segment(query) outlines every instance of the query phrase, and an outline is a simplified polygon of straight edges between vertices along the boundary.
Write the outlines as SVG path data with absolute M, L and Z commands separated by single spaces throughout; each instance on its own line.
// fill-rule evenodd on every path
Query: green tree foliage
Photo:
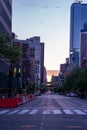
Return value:
M 12 63 L 16 63 L 17 64 L 20 60 L 21 56 L 21 52 L 20 49 L 15 46 L 7 46 L 7 49 L 5 51 L 5 56 L 9 59 L 10 59 Z
M 28 83 L 25 87 L 27 91 L 28 94 L 33 93 L 31 94 L 35 93 L 36 87 L 34 83 Z
M 81 69 L 79 68 L 75 68 L 68 76 L 65 80 L 64 87 L 66 91 L 73 91 L 75 83 L 78 77 L 81 72 Z
M 83 69 L 79 75 L 74 85 L 74 89 L 75 89 L 81 92 L 87 92 L 87 69 Z
M 87 93 L 87 68 L 85 69 L 77 68 L 73 70 L 65 80 L 64 86 L 64 90 L 67 92 L 73 91 L 74 92 Z
M 0 56 L 4 56 L 4 57 L 9 59 L 11 62 L 12 63 L 18 63 L 20 60 L 21 55 L 21 51 L 18 47 L 14 46 L 11 45 L 11 41 L 6 35 L 2 34 L 0 34 Z
M 5 51 L 5 50 L 7 46 L 5 43 L 8 43 L 10 40 L 6 35 L 1 33 L 0 36 L 0 56 L 3 55 L 4 55 Z

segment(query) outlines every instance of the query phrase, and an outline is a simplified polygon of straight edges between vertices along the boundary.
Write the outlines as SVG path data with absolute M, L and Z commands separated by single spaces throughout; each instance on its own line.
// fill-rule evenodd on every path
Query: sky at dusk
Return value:
M 35 36 L 40 36 L 41 40 L 41 42 L 44 42 L 45 44 L 45 57 L 44 62 L 45 60 L 45 66 L 47 70 L 59 70 L 60 68 L 60 64 L 64 63 L 66 58 L 69 57 L 69 50 L 70 24 L 70 7 L 74 0 L 13 0 L 12 19 L 12 31 L 16 33 L 17 34 L 19 39 L 24 39 L 29 38 Z M 87 0 L 83 0 L 83 3 L 87 3 Z

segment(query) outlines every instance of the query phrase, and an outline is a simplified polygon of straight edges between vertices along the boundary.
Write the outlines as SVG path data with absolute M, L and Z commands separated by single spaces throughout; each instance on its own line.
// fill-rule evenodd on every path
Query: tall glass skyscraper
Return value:
M 11 36 L 12 28 L 12 0 L 0 0 L 0 33 L 4 33 L 8 35 L 9 36 Z
M 77 65 L 78 67 L 79 63 L 79 57 L 80 43 L 80 38 L 81 32 L 80 34 L 81 29 L 83 29 L 85 23 L 86 25 L 87 21 L 87 4 L 81 4 L 83 3 L 79 1 L 74 3 L 71 5 L 70 23 L 70 61 L 71 65 L 73 63 Z

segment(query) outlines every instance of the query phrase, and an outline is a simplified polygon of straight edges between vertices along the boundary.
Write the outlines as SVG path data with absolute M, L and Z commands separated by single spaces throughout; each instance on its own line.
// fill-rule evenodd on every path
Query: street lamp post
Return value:
M 39 90 L 39 80 L 40 80 L 37 74 L 37 90 Z
M 16 75 L 17 81 L 17 93 L 19 93 L 19 83 L 18 80 L 19 82 L 20 73 L 21 69 L 20 71 L 20 67 L 17 67 Z
M 14 68 L 14 73 L 16 77 L 17 81 L 17 93 L 19 93 L 19 79 L 21 71 L 20 67 L 18 66 Z
M 37 76 L 37 91 L 38 89 L 38 74 Z
M 8 98 L 12 97 L 11 96 L 11 94 L 12 82 L 13 72 L 12 63 L 9 68 L 9 77 L 8 90 Z

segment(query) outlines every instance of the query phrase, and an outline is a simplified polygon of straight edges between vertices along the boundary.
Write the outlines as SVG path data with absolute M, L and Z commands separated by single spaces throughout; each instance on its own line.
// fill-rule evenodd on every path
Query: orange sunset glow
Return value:
M 57 70 L 47 70 L 47 80 L 48 82 L 51 81 L 51 77 L 52 75 L 57 76 L 59 75 L 59 71 Z

